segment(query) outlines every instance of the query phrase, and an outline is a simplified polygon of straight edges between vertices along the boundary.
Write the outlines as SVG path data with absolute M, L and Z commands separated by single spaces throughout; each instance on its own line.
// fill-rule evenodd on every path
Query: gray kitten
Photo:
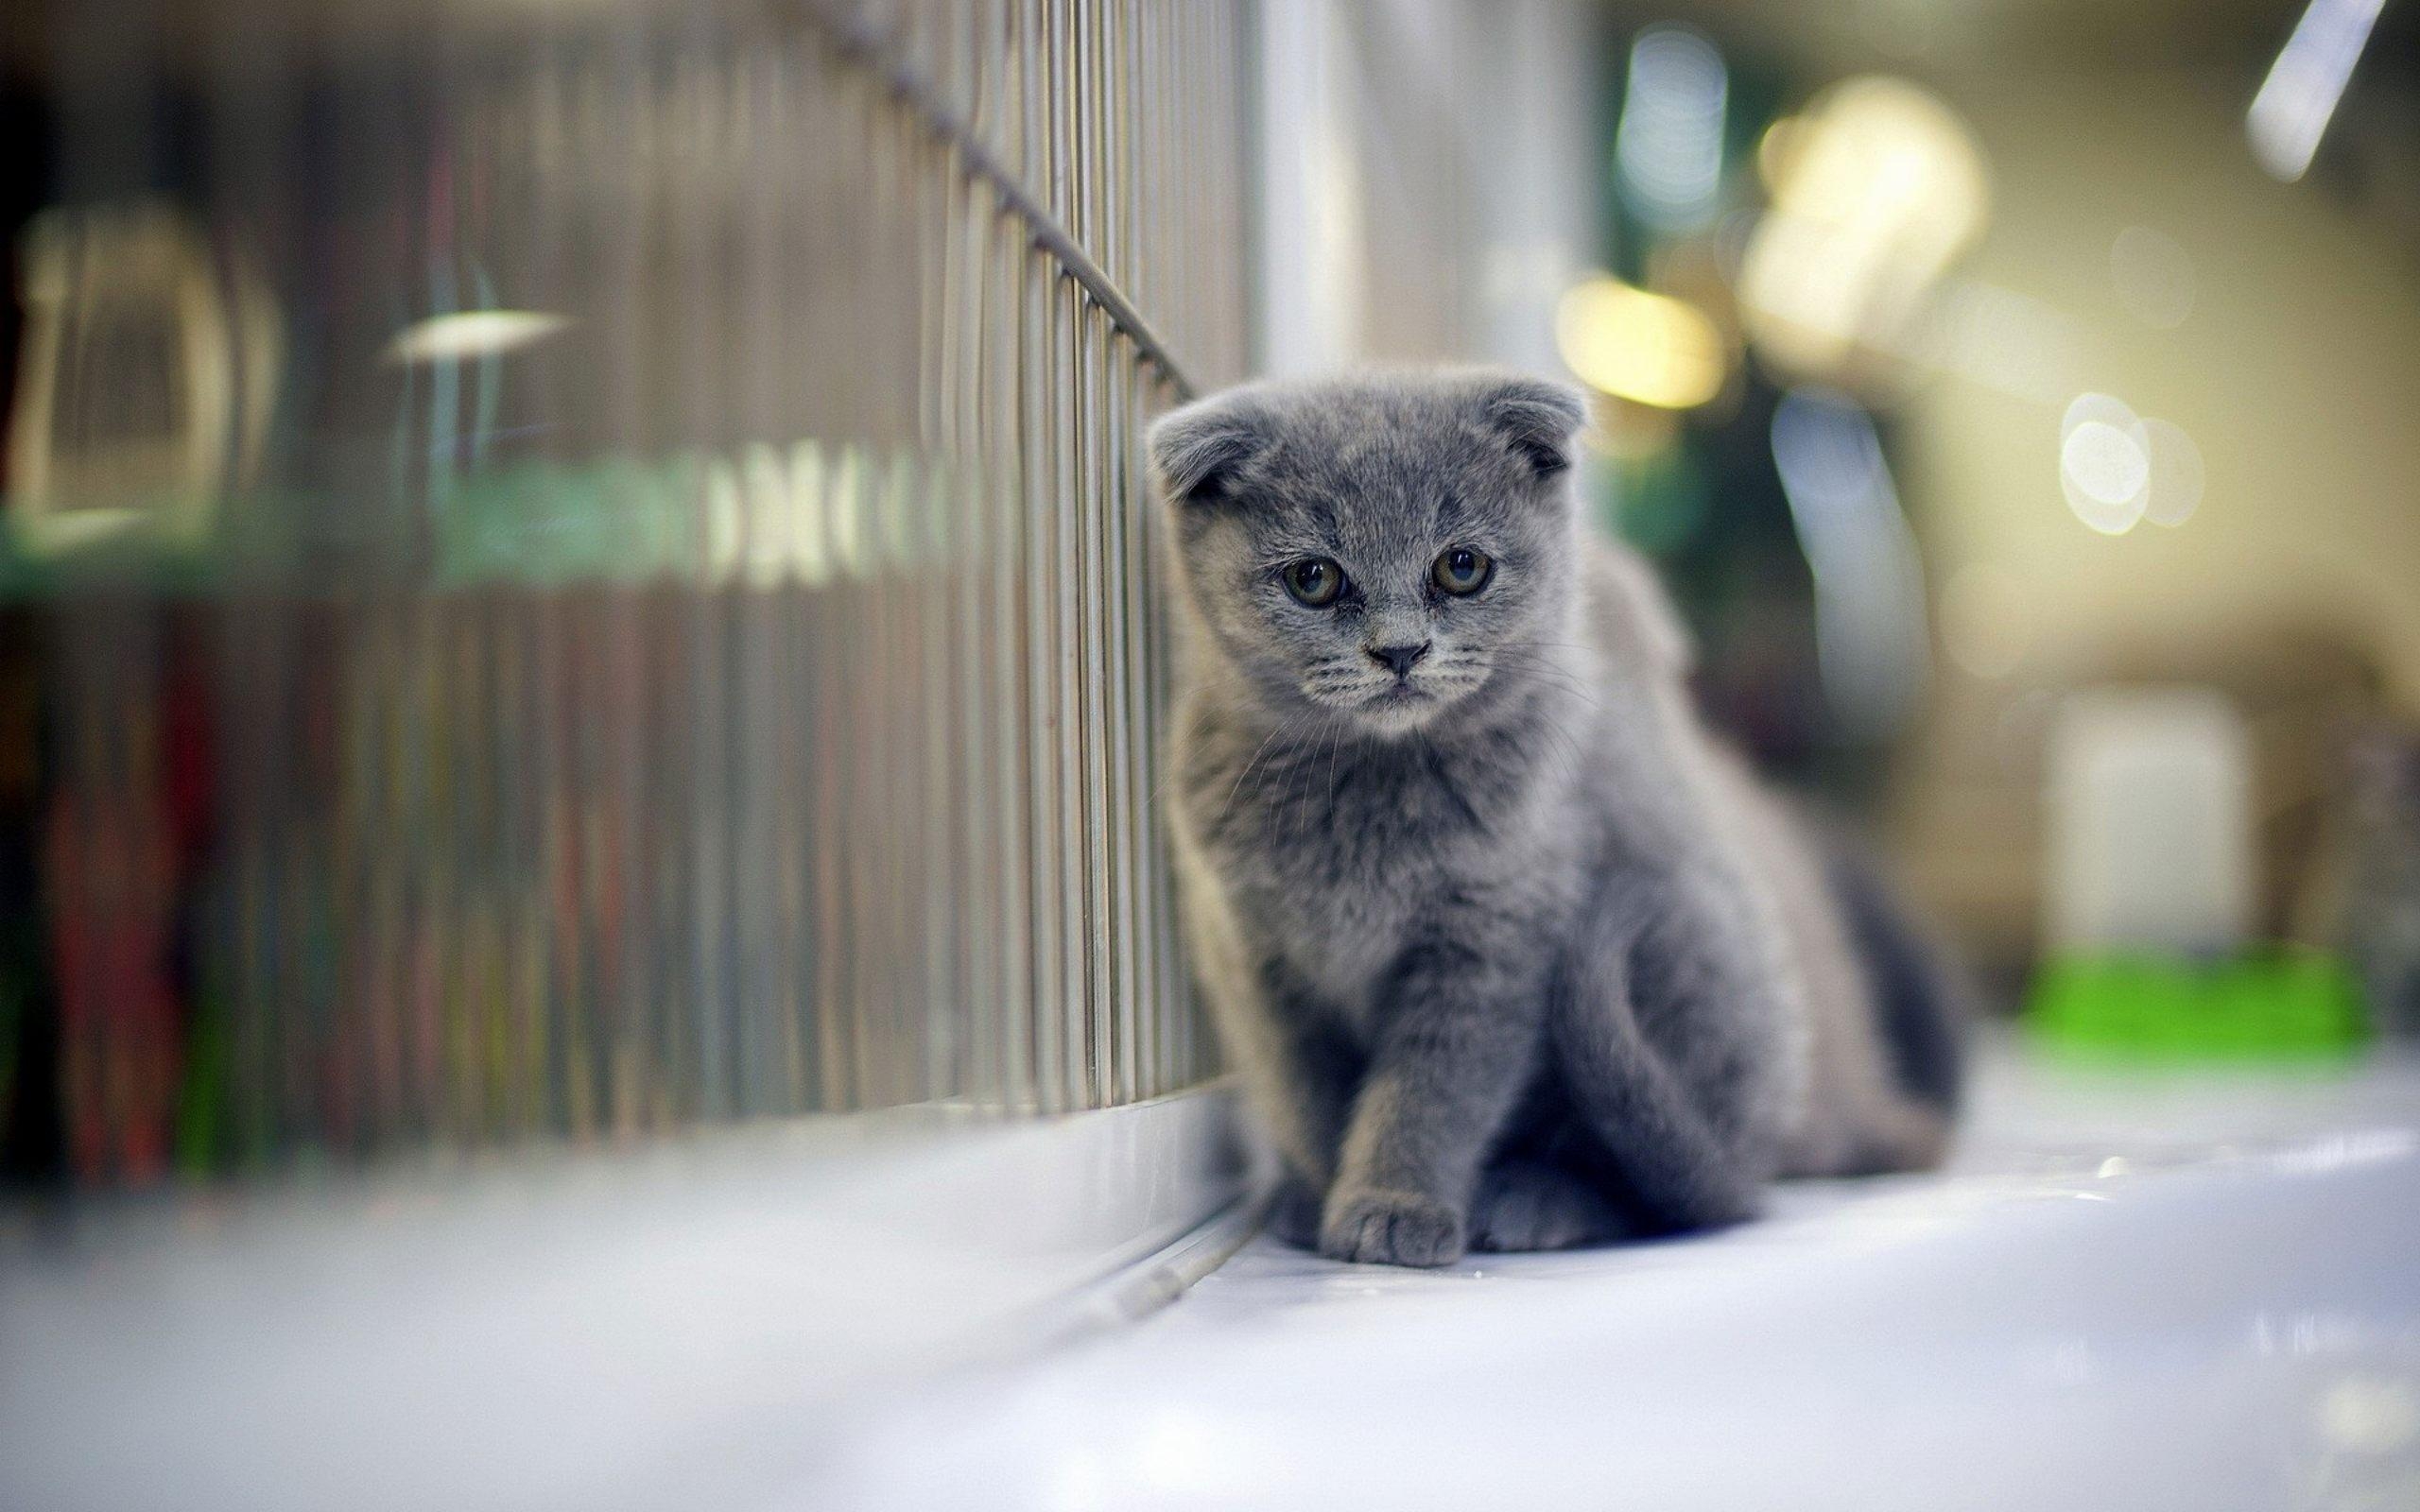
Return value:
M 1171 822 L 1194 967 L 1254 1108 L 1289 1174 L 1273 1217 L 1280 1231 L 1340 1259 L 1434 1266 L 1478 1247 L 1519 1250 L 1728 1223 L 1751 1215 L 1770 1177 L 1923 1167 L 1941 1156 L 1959 1078 L 1955 1028 L 1934 959 L 1866 872 L 1820 848 L 1699 725 L 1683 688 L 1687 648 L 1667 604 L 1637 558 L 1583 532 L 1567 476 L 1583 404 L 1570 389 L 1515 375 L 1449 371 L 1243 387 L 1171 413 L 1150 434 L 1184 586 L 1181 695 L 1173 719 Z

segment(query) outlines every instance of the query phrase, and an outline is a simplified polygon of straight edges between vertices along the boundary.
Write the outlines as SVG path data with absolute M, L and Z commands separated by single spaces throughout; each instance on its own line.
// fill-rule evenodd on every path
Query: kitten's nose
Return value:
M 1367 648 L 1367 654 L 1393 671 L 1398 678 L 1408 677 L 1412 666 L 1427 654 L 1433 643 L 1424 642 L 1416 645 L 1383 646 Z

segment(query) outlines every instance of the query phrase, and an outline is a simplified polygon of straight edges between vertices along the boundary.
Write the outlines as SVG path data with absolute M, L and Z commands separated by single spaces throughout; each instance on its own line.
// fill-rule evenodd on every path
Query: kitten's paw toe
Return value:
M 1320 1241 L 1321 1253 L 1341 1261 L 1429 1267 L 1448 1264 L 1461 1258 L 1465 1249 L 1463 1215 L 1443 1202 L 1414 1194 L 1392 1192 L 1340 1193 L 1328 1203 Z
M 1490 1171 L 1483 1177 L 1473 1208 L 1469 1241 L 1474 1248 L 1500 1252 L 1518 1252 L 1559 1249 L 1622 1237 L 1628 1228 L 1611 1203 L 1579 1177 L 1550 1166 L 1515 1162 Z
M 1322 1201 L 1321 1192 L 1301 1178 L 1290 1175 L 1283 1178 L 1272 1196 L 1265 1222 L 1266 1229 L 1285 1243 L 1305 1249 L 1318 1249 L 1320 1243 Z

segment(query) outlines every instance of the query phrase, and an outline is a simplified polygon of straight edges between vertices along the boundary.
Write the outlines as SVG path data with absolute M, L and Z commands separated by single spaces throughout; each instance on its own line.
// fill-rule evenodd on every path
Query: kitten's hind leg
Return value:
M 1893 1136 L 1889 1153 L 1876 1152 L 1892 1170 L 1936 1164 L 1947 1132 L 1945 1113 L 1957 1108 L 1962 1089 L 1965 1031 L 1974 1017 L 1974 988 L 1945 947 L 1917 922 L 1880 871 L 1863 853 L 1842 841 L 1835 843 L 1826 858 L 1829 880 L 1850 936 L 1875 988 L 1876 1018 L 1895 1086 L 1930 1109 L 1941 1131 L 1928 1142 L 1923 1137 Z
M 1659 879 L 1612 878 L 1557 981 L 1550 1021 L 1555 1055 L 1580 1123 L 1651 1228 L 1677 1231 L 1728 1225 L 1754 1215 L 1778 1161 L 1778 1128 L 1786 1111 L 1789 1005 L 1783 986 L 1747 936 L 1719 879 L 1681 874 Z
M 1482 1175 L 1472 1207 L 1468 1240 L 1473 1249 L 1504 1252 L 1544 1251 L 1608 1242 L 1630 1236 L 1634 1228 L 1610 1200 L 1581 1177 L 1553 1165 L 1524 1160 L 1509 1160 L 1491 1167 Z

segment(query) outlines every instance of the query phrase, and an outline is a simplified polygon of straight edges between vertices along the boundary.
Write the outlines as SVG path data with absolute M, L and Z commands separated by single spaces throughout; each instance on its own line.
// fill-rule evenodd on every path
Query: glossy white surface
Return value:
M 826 1119 L 685 1139 L 627 1155 L 572 1154 L 236 1195 L 111 1205 L 60 1230 L 0 1208 L 0 1512 L 572 1508 L 580 1511 L 758 1506 L 817 1464 L 806 1433 L 878 1384 L 1036 1345 L 1083 1313 L 1114 1310 L 1100 1284 L 1199 1227 L 1239 1191 L 1224 1091 L 1208 1091 L 1056 1119 L 1005 1123 L 942 1107 Z
M 1331 1265 L 1262 1240 L 1156 1319 L 1092 1345 L 872 1411 L 837 1431 L 824 1469 L 791 1488 L 794 1508 L 1487 1508 L 1492 1507 L 2245 1509 L 2420 1507 L 2420 1064 L 2382 1060 L 2348 1076 L 2125 1075 L 2052 1072 L 2001 1053 L 1989 1061 L 1961 1155 L 1942 1176 L 1793 1189 L 1768 1220 L 1719 1236 L 1581 1254 L 1482 1258 L 1433 1274 Z

